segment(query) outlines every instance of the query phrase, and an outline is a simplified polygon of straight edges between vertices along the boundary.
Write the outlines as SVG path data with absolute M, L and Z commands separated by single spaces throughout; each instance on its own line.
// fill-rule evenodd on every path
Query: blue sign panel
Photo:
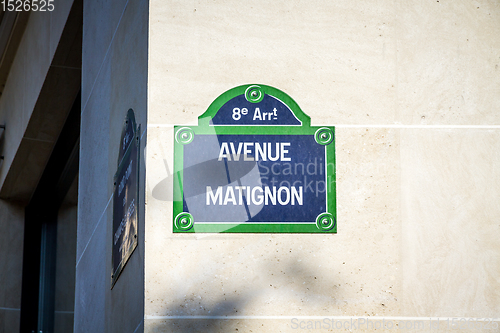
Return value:
M 318 215 L 326 211 L 326 191 L 328 185 L 332 186 L 332 179 L 327 178 L 326 147 L 317 143 L 312 136 L 274 135 L 218 135 L 215 140 L 211 135 L 196 135 L 192 143 L 184 147 L 184 211 L 198 217 L 196 222 L 307 222 L 314 221 Z
M 212 119 L 211 125 L 258 125 L 262 126 L 266 125 L 277 126 L 281 125 L 300 126 L 301 122 L 285 104 L 277 98 L 267 95 L 258 103 L 248 102 L 242 94 L 232 99 L 222 106 L 218 113 Z

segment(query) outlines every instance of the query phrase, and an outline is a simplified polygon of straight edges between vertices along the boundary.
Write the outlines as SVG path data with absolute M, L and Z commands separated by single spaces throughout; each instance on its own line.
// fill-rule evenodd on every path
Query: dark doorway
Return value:
M 71 317 L 72 326 L 72 311 L 74 300 L 74 262 L 76 243 L 76 207 L 71 214 L 69 206 L 76 205 L 76 193 L 79 158 L 80 114 L 81 96 L 78 94 L 53 150 L 44 172 L 32 197 L 25 210 L 25 228 L 23 262 L 23 271 L 21 309 L 21 332 L 51 333 L 59 331 L 58 326 L 61 320 L 67 322 L 63 317 Z M 58 310 L 56 306 L 64 303 L 67 310 Z M 62 312 L 68 316 L 55 315 Z M 61 275 L 66 276 L 61 281 Z M 61 292 L 61 285 L 65 290 Z M 62 326 L 69 326 L 65 322 Z M 70 303 L 71 309 L 67 308 Z

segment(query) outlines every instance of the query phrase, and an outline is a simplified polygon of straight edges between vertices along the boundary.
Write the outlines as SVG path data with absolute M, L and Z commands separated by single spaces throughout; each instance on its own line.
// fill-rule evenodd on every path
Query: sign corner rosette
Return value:
M 174 126 L 174 174 L 173 229 L 174 233 L 337 233 L 336 198 L 335 131 L 333 126 L 311 127 L 309 118 L 289 95 L 275 88 L 260 84 L 248 84 L 233 88 L 220 95 L 199 118 L 198 126 Z

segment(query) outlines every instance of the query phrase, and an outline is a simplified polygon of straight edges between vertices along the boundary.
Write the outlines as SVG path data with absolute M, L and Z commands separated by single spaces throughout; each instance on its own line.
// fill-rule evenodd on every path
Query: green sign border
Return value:
M 310 127 L 310 117 L 306 115 L 292 98 L 283 92 L 270 86 L 260 85 L 244 85 L 233 88 L 220 95 L 198 119 L 198 126 L 174 126 L 174 178 L 173 209 L 173 233 L 337 233 L 336 191 L 335 136 L 335 128 L 330 126 Z M 189 144 L 193 139 L 194 135 L 226 135 L 224 134 L 241 135 L 313 135 L 318 143 L 326 146 L 326 180 L 325 184 L 327 199 L 327 211 L 319 215 L 315 222 L 307 223 L 274 222 L 264 223 L 211 223 L 196 224 L 191 214 L 183 211 L 183 177 L 184 145 Z M 284 126 L 262 125 L 226 125 L 222 126 L 210 125 L 210 121 L 224 104 L 233 98 L 243 94 L 249 99 L 248 92 L 253 88 L 283 101 L 301 122 L 301 126 L 288 125 Z

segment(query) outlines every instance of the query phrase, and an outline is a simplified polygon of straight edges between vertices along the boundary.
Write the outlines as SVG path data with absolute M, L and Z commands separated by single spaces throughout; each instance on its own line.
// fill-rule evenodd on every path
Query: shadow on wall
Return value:
M 150 326 L 153 330 L 150 332 L 204 332 L 208 333 L 215 332 L 228 332 L 234 324 L 232 320 L 216 319 L 203 319 L 175 319 L 163 321 L 159 321 Z M 200 301 L 197 306 L 211 312 L 203 316 L 218 318 L 228 316 L 233 316 L 238 315 L 238 311 L 245 307 L 246 304 L 251 298 L 244 296 L 238 296 L 240 297 L 226 298 L 220 298 L 212 308 Z M 191 310 L 186 309 L 185 302 L 174 302 L 169 305 L 170 310 L 176 312 L 178 317 L 191 315 Z
M 163 160 L 163 164 L 164 163 L 167 175 L 167 177 L 166 177 L 161 181 L 153 188 L 152 193 L 153 198 L 154 198 L 161 201 L 173 201 L 173 175 L 170 174 L 170 169 L 168 166 L 167 162 L 164 158 Z
M 210 274 L 201 268 L 191 276 L 202 278 L 198 281 L 194 281 L 188 291 L 190 295 L 206 295 L 207 301 L 200 296 L 185 297 L 176 300 L 165 306 L 164 311 L 174 318 L 167 320 L 152 320 L 149 324 L 150 332 L 169 332 L 182 333 L 203 332 L 207 333 L 224 332 L 256 332 L 265 331 L 267 325 L 266 320 L 249 321 L 242 319 L 227 320 L 223 317 L 245 316 L 250 314 L 245 309 L 254 302 L 272 300 L 277 303 L 282 296 L 284 301 L 292 299 L 294 304 L 288 304 L 291 313 L 282 313 L 278 310 L 267 315 L 288 315 L 299 314 L 297 309 L 308 307 L 312 307 L 317 303 L 335 304 L 343 298 L 340 288 L 336 287 L 341 283 L 340 278 L 331 276 L 322 280 L 314 270 L 301 260 L 302 256 L 298 255 L 290 255 L 280 261 L 268 260 L 258 266 L 259 272 L 253 271 L 252 276 L 256 275 L 262 278 L 231 285 L 234 289 L 247 291 L 237 295 L 227 295 L 231 292 L 229 287 L 226 292 L 219 287 L 219 280 L 211 281 Z M 243 262 L 234 262 L 238 267 L 246 267 Z M 211 295 L 219 298 L 213 302 L 208 300 Z M 287 305 L 280 303 L 280 309 L 286 309 Z M 263 315 L 266 313 L 256 313 L 252 311 L 251 315 Z M 167 299 L 173 295 L 164 295 L 163 299 Z M 178 288 L 185 289 L 185 285 Z M 256 309 L 254 304 L 252 310 Z M 321 276 L 325 276 L 324 271 Z M 206 287 L 201 287 L 202 283 Z M 276 327 L 272 327 L 274 332 Z

